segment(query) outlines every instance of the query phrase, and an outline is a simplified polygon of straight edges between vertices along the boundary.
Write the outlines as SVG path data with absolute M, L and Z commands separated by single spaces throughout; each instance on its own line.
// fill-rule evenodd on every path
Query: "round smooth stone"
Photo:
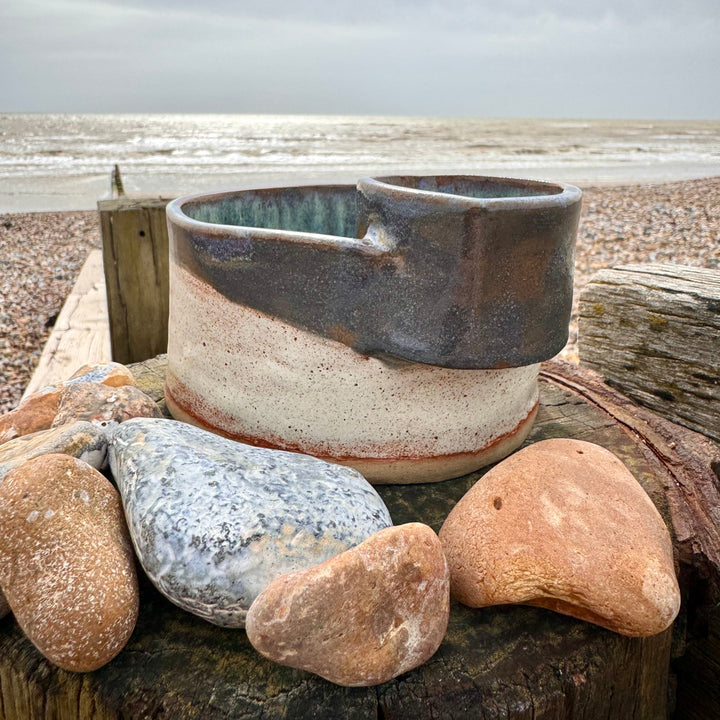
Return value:
M 60 394 L 64 388 L 71 384 L 82 382 L 100 383 L 109 386 L 135 385 L 134 377 L 128 368 L 118 363 L 93 363 L 82 366 L 67 380 L 52 386 L 48 386 L 30 395 L 16 408 L 0 418 L 0 444 L 22 436 L 50 428 L 56 416 Z
M 7 474 L 27 461 L 38 456 L 57 453 L 70 455 L 80 459 L 97 469 L 101 469 L 106 465 L 107 445 L 107 424 L 80 421 L 22 436 L 0 445 L 0 484 Z
M 680 608 L 680 593 L 674 569 L 672 543 L 663 519 L 644 490 L 623 463 L 609 451 L 597 445 L 575 439 L 551 439 L 535 443 L 508 458 L 485 474 L 461 499 L 448 516 L 439 534 L 450 567 L 452 596 L 470 607 L 515 603 L 535 605 L 583 619 L 629 636 L 649 636 L 662 632 L 672 623 Z
M 157 404 L 143 392 L 133 385 L 115 387 L 93 382 L 72 382 L 63 388 L 59 397 L 57 413 L 53 422 L 53 428 L 79 420 L 109 422 L 123 422 L 134 417 L 161 417 L 162 414 Z
M 439 539 L 429 526 L 418 523 L 410 523 L 380 531 L 359 545 L 313 568 L 285 575 L 275 580 L 255 600 L 247 616 L 248 639 L 261 654 L 276 662 L 315 673 L 337 684 L 348 686 L 367 686 L 383 683 L 426 662 L 438 650 L 447 629 L 450 602 L 448 569 Z
M 81 382 L 93 382 L 112 387 L 131 386 L 136 385 L 135 379 L 131 371 L 125 366 L 116 362 L 109 362 L 107 363 L 91 363 L 82 366 L 67 380 L 62 385 L 66 385 Z
M 66 455 L 52 454 L 31 459 L 5 477 L 0 490 L 0 584 L 17 622 L 39 651 L 59 667 L 76 672 L 90 672 L 106 664 L 122 650 L 133 631 L 138 613 L 139 597 L 134 557 L 117 490 L 99 472 L 80 460 Z

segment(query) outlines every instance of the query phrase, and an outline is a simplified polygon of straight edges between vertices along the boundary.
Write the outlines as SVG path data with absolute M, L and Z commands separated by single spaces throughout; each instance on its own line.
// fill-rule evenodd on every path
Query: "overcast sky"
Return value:
M 720 0 L 399 0 L 0 0 L 0 112 L 214 112 L 430 115 L 436 116 L 720 119 Z

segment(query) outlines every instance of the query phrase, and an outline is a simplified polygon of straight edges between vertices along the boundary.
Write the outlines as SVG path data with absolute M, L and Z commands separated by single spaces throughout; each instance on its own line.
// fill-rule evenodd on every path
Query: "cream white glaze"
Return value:
M 479 452 L 515 430 L 530 416 L 538 400 L 538 365 L 498 370 L 460 370 L 413 363 L 390 363 L 360 354 L 342 344 L 299 329 L 250 308 L 237 305 L 175 263 L 171 267 L 171 296 L 169 330 L 167 391 L 174 404 L 201 423 L 218 431 L 331 458 L 413 459 Z

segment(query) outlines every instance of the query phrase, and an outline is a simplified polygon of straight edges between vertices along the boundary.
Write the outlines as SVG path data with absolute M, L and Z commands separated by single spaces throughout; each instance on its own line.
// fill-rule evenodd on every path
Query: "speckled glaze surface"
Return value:
M 182 268 L 171 266 L 171 302 L 176 321 L 170 326 L 165 398 L 173 416 L 256 445 L 267 445 L 318 456 L 355 467 L 372 482 L 428 482 L 459 476 L 505 456 L 522 443 L 531 427 L 538 398 L 538 365 L 496 370 L 457 370 L 415 363 L 391 362 L 359 354 L 341 343 L 295 327 L 257 311 L 233 303 Z
M 180 422 L 161 419 L 132 419 L 120 425 L 112 435 L 108 452 L 111 470 L 118 483 L 132 540 L 143 568 L 157 588 L 175 604 L 215 624 L 242 628 L 249 605 L 273 579 L 288 572 L 312 567 L 352 547 L 392 523 L 386 507 L 373 488 L 355 471 L 306 456 L 246 446 Z
M 353 466 L 374 482 L 428 482 L 460 475 L 497 460 L 519 446 L 530 429 L 536 405 L 539 362 L 556 354 L 566 343 L 571 303 L 574 247 L 581 197 L 578 188 L 550 183 L 478 177 L 397 177 L 362 180 L 355 186 L 307 187 L 244 191 L 178 199 L 167 210 L 171 242 L 167 404 L 174 416 L 249 443 L 308 453 Z
M 365 355 L 390 355 L 411 361 L 453 368 L 505 368 L 531 365 L 554 356 L 566 344 L 571 307 L 575 239 L 582 194 L 573 186 L 524 180 L 467 176 L 396 177 L 360 180 L 356 186 L 324 186 L 241 191 L 177 199 L 166 208 L 172 248 L 171 262 L 180 265 L 234 303 L 251 307 L 287 323 L 339 341 Z

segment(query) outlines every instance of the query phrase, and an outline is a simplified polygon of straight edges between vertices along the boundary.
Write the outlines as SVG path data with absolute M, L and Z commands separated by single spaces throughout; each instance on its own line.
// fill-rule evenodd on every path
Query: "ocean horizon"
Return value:
M 495 119 L 356 116 L 272 115 L 123 114 L 108 115 L 0 113 L 0 213 L 31 211 L 94 209 L 98 200 L 110 196 L 110 175 L 115 164 L 119 165 L 125 189 L 129 195 L 168 197 L 227 189 L 333 183 L 355 183 L 360 177 L 396 174 L 467 174 L 542 179 L 582 185 L 656 183 L 720 175 L 720 121 L 539 119 Z

